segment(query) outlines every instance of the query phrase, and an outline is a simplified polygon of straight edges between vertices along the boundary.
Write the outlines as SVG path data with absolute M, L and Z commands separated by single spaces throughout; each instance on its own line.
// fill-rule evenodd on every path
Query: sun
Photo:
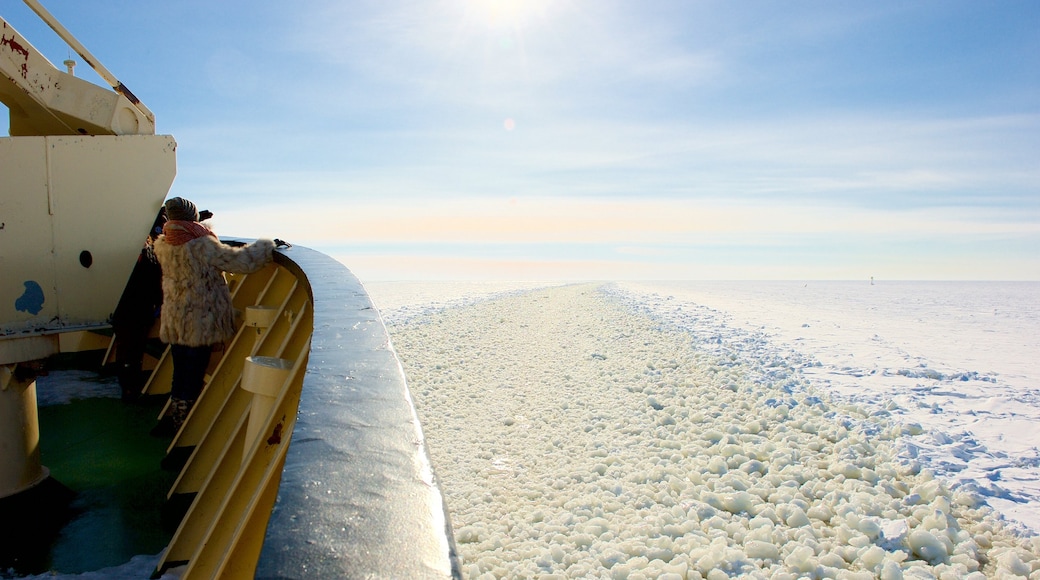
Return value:
M 476 18 L 483 21 L 491 28 L 525 28 L 533 22 L 545 17 L 547 10 L 552 2 L 548 0 L 468 0 L 467 5 L 472 15 Z

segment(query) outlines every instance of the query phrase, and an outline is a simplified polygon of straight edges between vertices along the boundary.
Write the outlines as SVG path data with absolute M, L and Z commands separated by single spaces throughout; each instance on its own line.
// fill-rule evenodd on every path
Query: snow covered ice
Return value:
M 472 286 L 368 284 L 404 366 L 437 473 L 444 489 L 466 575 L 470 578 L 689 578 L 758 577 L 909 578 L 1040 577 L 1040 439 L 1037 379 L 1040 327 L 1037 284 L 945 284 L 768 283 L 574 284 L 513 292 L 490 286 L 483 295 Z M 414 293 L 420 288 L 439 297 L 435 302 Z
M 479 283 L 366 283 L 383 316 L 404 367 L 448 507 L 467 578 L 886 578 L 1040 578 L 1040 283 L 829 283 L 704 282 L 587 284 Z M 62 578 L 140 578 L 154 570 L 156 556 L 141 556 L 126 566 Z

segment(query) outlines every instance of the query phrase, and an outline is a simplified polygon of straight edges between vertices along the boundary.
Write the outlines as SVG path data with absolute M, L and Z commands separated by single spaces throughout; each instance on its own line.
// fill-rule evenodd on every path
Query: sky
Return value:
M 704 280 L 807 279 L 1040 280 L 1040 3 L 1033 1 L 725 2 L 721 1 L 375 0 L 104 2 L 49 0 L 44 5 L 157 116 L 157 132 L 177 139 L 178 174 L 171 191 L 215 212 L 212 225 L 220 235 L 279 238 L 331 254 L 363 281 L 512 279 Z M 70 52 L 22 3 L 5 0 L 0 13 L 58 67 Z M 81 63 L 76 75 L 96 81 Z

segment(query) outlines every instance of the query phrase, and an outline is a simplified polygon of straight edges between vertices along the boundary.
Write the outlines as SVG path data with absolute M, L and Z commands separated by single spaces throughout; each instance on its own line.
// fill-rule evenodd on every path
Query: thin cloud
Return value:
M 793 205 L 784 203 L 744 204 L 685 202 L 672 199 L 627 199 L 573 200 L 547 198 L 518 200 L 459 199 L 414 201 L 404 206 L 391 202 L 358 202 L 349 207 L 331 208 L 326 205 L 302 202 L 292 209 L 276 211 L 272 208 L 240 209 L 217 223 L 236 231 L 250 223 L 255 228 L 313 243 L 347 242 L 474 243 L 591 243 L 656 244 L 709 243 L 713 238 L 740 239 L 742 244 L 764 243 L 779 236 L 854 238 L 885 237 L 911 239 L 926 236 L 967 238 L 1021 236 L 1030 239 L 1040 239 L 1040 222 L 1012 220 L 1005 212 L 972 208 L 917 209 L 897 212 L 891 211 Z
M 958 0 L 941 5 L 896 3 L 788 5 L 741 3 L 574 1 L 527 3 L 529 12 L 500 12 L 475 0 L 311 2 L 298 6 L 228 0 L 199 21 L 195 4 L 154 4 L 118 16 L 127 35 L 107 35 L 103 13 L 68 5 L 85 40 L 121 77 L 129 65 L 133 89 L 157 114 L 159 127 L 177 138 L 179 165 L 173 191 L 215 211 L 219 233 L 277 237 L 321 246 L 387 244 L 444 250 L 444 267 L 491 267 L 436 244 L 506 244 L 530 255 L 509 258 L 516 269 L 551 260 L 534 252 L 537 244 L 557 243 L 561 270 L 582 262 L 591 275 L 609 269 L 655 277 L 716 275 L 732 277 L 815 271 L 834 277 L 867 269 L 912 272 L 914 267 L 951 276 L 965 271 L 1040 279 L 1036 251 L 1040 218 L 1040 111 L 1037 107 L 1035 3 L 1017 2 L 993 6 Z M 403 255 L 386 258 L 404 269 L 409 263 Z M 57 63 L 68 53 L 64 48 L 48 55 Z M 595 260 L 581 253 L 596 246 Z

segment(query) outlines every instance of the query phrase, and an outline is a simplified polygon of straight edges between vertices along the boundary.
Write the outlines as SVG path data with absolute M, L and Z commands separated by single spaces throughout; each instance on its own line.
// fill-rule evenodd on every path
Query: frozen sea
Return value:
M 434 465 L 444 491 L 467 579 L 506 578 L 717 579 L 728 578 L 1040 578 L 1040 283 L 830 282 L 636 282 L 567 284 L 534 282 L 366 283 L 383 317 L 406 372 Z M 140 556 L 127 565 L 69 578 L 141 578 L 153 570 L 155 557 Z
M 837 282 L 626 282 L 582 285 L 403 283 L 368 283 L 404 365 L 470 578 L 517 577 L 567 578 L 832 577 L 897 578 L 1040 577 L 1040 283 Z

